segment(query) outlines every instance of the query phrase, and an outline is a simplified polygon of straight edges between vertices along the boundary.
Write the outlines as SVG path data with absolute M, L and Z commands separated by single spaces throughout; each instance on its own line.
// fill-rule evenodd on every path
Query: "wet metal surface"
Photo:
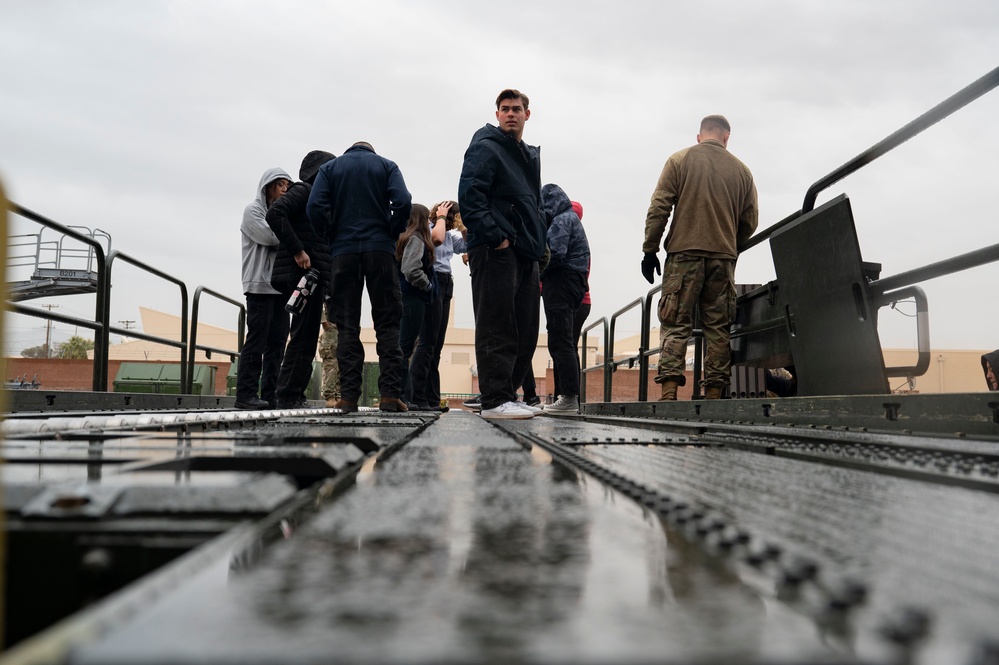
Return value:
M 75 641 L 54 630 L 48 640 L 63 643 L 72 663 L 322 663 L 326 662 L 731 663 L 979 663 L 995 649 L 999 610 L 999 499 L 991 469 L 999 449 L 991 439 L 968 439 L 788 428 L 732 422 L 663 422 L 627 417 L 546 417 L 492 424 L 464 411 L 434 417 L 423 414 L 287 414 L 232 428 L 222 423 L 199 431 L 59 434 L 62 440 L 25 437 L 4 444 L 18 478 L 6 491 L 21 494 L 19 523 L 30 526 L 60 518 L 53 510 L 91 510 L 98 525 L 119 527 L 130 522 L 121 490 L 140 498 L 147 485 L 170 484 L 185 497 L 162 505 L 189 506 L 161 524 L 189 525 L 209 516 L 197 507 L 197 488 L 207 484 L 219 498 L 232 487 L 272 499 L 253 519 L 227 531 L 76 618 L 76 625 L 98 629 L 99 638 Z M 77 486 L 85 478 L 96 500 L 85 508 L 37 494 Z M 31 483 L 27 475 L 51 473 L 77 473 L 66 482 Z M 231 505 L 249 510 L 255 503 L 244 497 Z M 926 477 L 907 477 L 901 470 L 920 470 Z
M 780 660 L 785 657 L 838 660 L 844 656 L 819 638 L 811 622 L 725 568 L 714 564 L 664 528 L 657 517 L 604 485 L 555 461 L 540 448 L 527 449 L 474 415 L 455 413 L 442 417 L 420 439 L 358 474 L 355 487 L 324 507 L 290 539 L 271 549 L 253 569 L 214 578 L 211 590 L 152 611 L 119 634 L 80 654 L 79 662 L 325 662 L 333 654 L 342 662 L 621 662 L 726 660 L 737 655 L 743 662 Z

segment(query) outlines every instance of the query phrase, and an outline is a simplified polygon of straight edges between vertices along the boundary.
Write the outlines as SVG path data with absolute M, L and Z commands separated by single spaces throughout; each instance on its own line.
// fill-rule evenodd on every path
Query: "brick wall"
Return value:
M 19 376 L 23 376 L 28 383 L 36 374 L 41 384 L 41 389 L 54 390 L 77 390 L 88 391 L 92 389 L 93 373 L 93 360 L 44 359 L 16 357 L 2 358 L 4 366 L 3 375 L 4 380 L 12 380 Z M 226 377 L 230 367 L 230 361 L 218 362 L 196 363 L 216 366 L 215 387 L 215 395 L 226 395 Z M 113 390 L 114 379 L 123 361 L 117 360 L 109 360 L 107 391 Z M 160 363 L 150 362 L 150 364 L 177 364 L 165 362 Z

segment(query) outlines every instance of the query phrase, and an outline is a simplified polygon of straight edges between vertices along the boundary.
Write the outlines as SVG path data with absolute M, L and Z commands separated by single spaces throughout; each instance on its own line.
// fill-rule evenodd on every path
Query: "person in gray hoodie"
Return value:
M 242 277 L 243 291 L 246 298 L 246 321 L 247 331 L 237 371 L 235 407 L 243 409 L 263 409 L 275 407 L 277 382 L 289 329 L 289 316 L 284 309 L 285 297 L 270 285 L 272 269 L 280 242 L 266 221 L 267 210 L 292 185 L 292 178 L 281 168 L 271 168 L 264 172 L 260 180 L 254 200 L 245 208 L 240 228 L 242 243 Z

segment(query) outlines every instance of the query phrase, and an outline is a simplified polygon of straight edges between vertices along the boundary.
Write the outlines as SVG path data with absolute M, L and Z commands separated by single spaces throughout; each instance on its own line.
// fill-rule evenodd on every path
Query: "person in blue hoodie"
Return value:
M 556 184 L 546 184 L 541 191 L 543 210 L 551 221 L 547 233 L 547 241 L 550 252 L 550 261 L 541 276 L 544 307 L 547 323 L 548 347 L 559 381 L 557 400 L 544 410 L 559 413 L 577 413 L 579 406 L 580 361 L 574 334 L 574 317 L 588 289 L 587 276 L 590 260 L 590 250 L 585 231 L 568 195 Z
M 475 133 L 465 153 L 457 199 L 466 231 L 475 324 L 475 344 L 483 418 L 524 419 L 533 417 L 536 413 L 516 401 L 516 389 L 527 371 L 537 344 L 540 309 L 539 261 L 545 253 L 546 224 L 540 208 L 540 150 L 522 141 L 525 124 L 530 117 L 529 98 L 515 88 L 500 92 L 496 101 L 498 126 L 486 125 Z
M 309 198 L 307 212 L 315 230 L 328 238 L 332 265 L 330 307 L 339 334 L 337 356 L 340 372 L 341 398 L 336 407 L 344 413 L 356 412 L 361 392 L 364 351 L 360 338 L 361 298 L 366 283 L 375 333 L 380 372 L 378 384 L 381 399 L 379 409 L 385 411 L 407 411 L 407 406 L 401 398 L 403 358 L 399 343 L 402 300 L 395 258 L 396 241 L 408 224 L 413 200 L 396 163 L 376 154 L 372 146 L 365 142 L 357 142 L 340 157 L 320 167 Z
M 284 195 L 293 181 L 284 169 L 272 168 L 264 172 L 259 182 L 255 199 L 245 208 L 240 228 L 242 248 L 242 282 L 246 303 L 246 335 L 237 370 L 235 407 L 243 409 L 266 409 L 275 407 L 278 377 L 289 329 L 289 315 L 284 311 L 285 297 L 269 283 L 277 252 L 279 240 L 265 220 L 270 205 Z

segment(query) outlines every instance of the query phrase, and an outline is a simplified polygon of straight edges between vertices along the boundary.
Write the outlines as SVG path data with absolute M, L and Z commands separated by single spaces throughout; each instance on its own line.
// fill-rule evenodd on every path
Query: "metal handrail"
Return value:
M 642 323 L 648 322 L 648 313 L 643 306 L 645 301 L 641 298 L 637 298 L 610 316 L 609 323 L 608 342 L 605 348 L 605 364 L 606 368 L 604 389 L 605 393 L 604 402 L 610 402 L 613 390 L 613 380 L 612 376 L 619 366 L 627 364 L 630 368 L 634 366 L 634 362 L 644 354 L 644 349 L 639 349 L 639 355 L 620 360 L 615 360 L 614 349 L 614 335 L 618 318 L 629 312 L 637 306 L 642 309 Z
M 817 194 L 878 158 L 995 88 L 999 85 L 999 68 L 996 68 L 868 149 L 861 153 L 845 164 L 811 185 L 806 193 L 801 210 L 802 215 L 813 210 Z
M 109 338 L 111 332 L 175 347 L 181 349 L 180 358 L 180 380 L 181 386 L 187 386 L 189 369 L 187 360 L 188 338 L 188 297 L 186 284 L 177 278 L 117 250 L 113 250 L 106 259 L 106 271 L 109 283 L 114 262 L 119 259 L 162 279 L 179 286 L 181 294 L 181 341 L 177 342 L 172 339 L 149 335 L 131 330 L 107 325 L 101 333 L 101 342 L 105 350 L 109 347 Z M 105 321 L 110 322 L 110 293 L 105 300 Z M 108 369 L 106 358 L 102 370 L 106 386 Z M 95 361 L 95 373 L 97 369 Z
M 580 382 L 580 401 L 586 403 L 586 373 L 600 369 L 605 370 L 604 384 L 605 396 L 604 401 L 607 401 L 606 395 L 607 389 L 606 355 L 608 334 L 608 323 L 606 317 L 602 317 L 580 331 L 583 351 L 581 359 Z M 586 349 L 588 348 L 587 342 L 588 336 L 588 331 L 602 325 L 603 331 L 603 337 L 604 363 L 598 364 L 591 367 L 587 367 Z
M 246 312 L 244 304 L 203 286 L 198 286 L 195 290 L 192 302 L 191 331 L 189 349 L 189 366 L 191 370 L 188 377 L 188 383 L 184 385 L 183 390 L 189 394 L 193 389 L 193 370 L 195 363 L 196 351 L 200 349 L 206 351 L 206 356 L 210 358 L 212 352 L 224 353 L 229 355 L 231 362 L 235 362 L 240 355 L 244 344 L 246 321 Z M 213 296 L 218 299 L 236 306 L 239 311 L 237 337 L 237 348 L 236 352 L 228 350 L 197 344 L 197 335 L 200 305 L 200 298 L 203 293 Z
M 98 259 L 97 266 L 97 288 L 94 320 L 89 320 L 57 314 L 53 312 L 9 302 L 5 305 L 8 310 L 29 316 L 81 326 L 95 331 L 95 338 L 107 340 L 109 316 L 107 305 L 110 288 L 110 273 L 107 265 L 103 246 L 97 241 L 11 201 L 7 201 L 7 209 L 20 216 L 64 234 L 92 247 Z M 107 388 L 107 343 L 101 344 L 95 342 L 92 388 L 95 392 L 105 392 Z

